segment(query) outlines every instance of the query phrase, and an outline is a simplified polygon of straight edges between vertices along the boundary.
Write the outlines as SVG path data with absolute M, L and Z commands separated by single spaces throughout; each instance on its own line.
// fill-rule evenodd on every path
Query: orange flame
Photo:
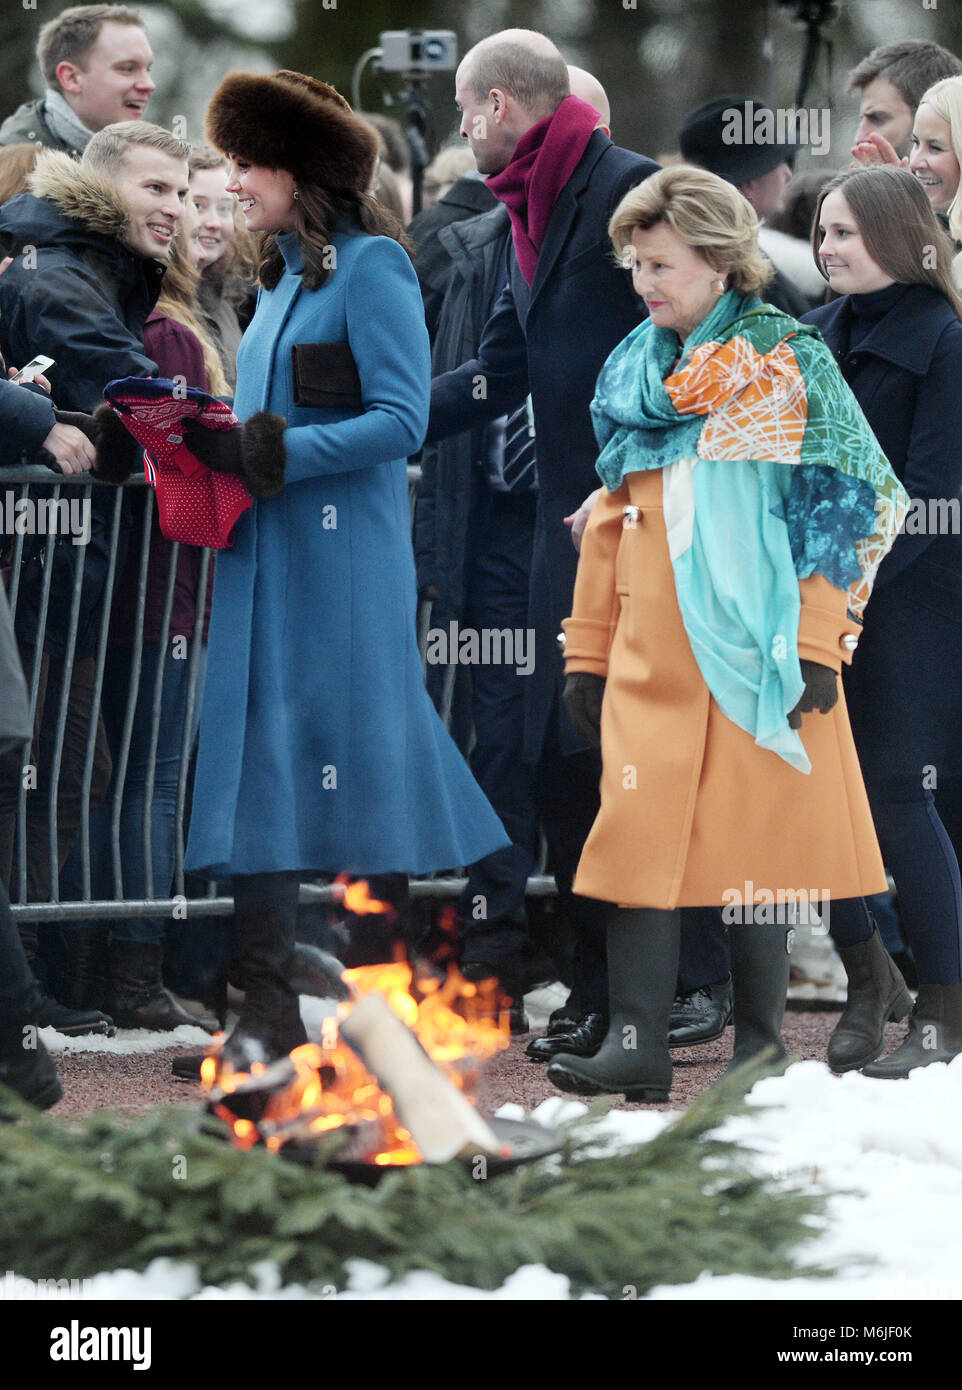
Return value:
M 256 1123 L 235 1116 L 226 1102 L 230 1095 L 265 1069 L 255 1064 L 249 1073 L 235 1072 L 213 1053 L 202 1063 L 202 1079 L 216 1113 L 229 1124 L 235 1145 L 245 1149 L 260 1141 L 275 1152 L 289 1141 L 349 1128 L 355 1132 L 347 1139 L 352 1156 L 383 1166 L 418 1163 L 423 1159 L 410 1134 L 398 1120 L 391 1098 L 340 1035 L 339 1024 L 351 1012 L 353 1002 L 340 1003 L 336 1017 L 326 1019 L 320 1042 L 309 1042 L 291 1051 L 292 1079 L 269 1095 L 263 1115 Z M 356 999 L 376 991 L 384 996 L 394 1012 L 412 1029 L 427 1053 L 468 1098 L 484 1062 L 510 1045 L 508 1013 L 496 1014 L 496 980 L 474 984 L 465 980 L 453 967 L 444 979 L 423 971 L 415 975 L 408 963 L 400 961 L 344 971 Z
M 351 912 L 356 915 L 371 915 L 376 914 L 394 916 L 394 910 L 391 904 L 376 899 L 371 896 L 367 881 L 362 879 L 352 883 L 347 875 L 342 874 L 336 878 L 332 890 L 335 897 Z

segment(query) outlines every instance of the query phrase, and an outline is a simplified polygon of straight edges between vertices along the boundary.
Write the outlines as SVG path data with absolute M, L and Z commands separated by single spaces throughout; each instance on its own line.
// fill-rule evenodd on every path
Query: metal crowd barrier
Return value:
M 144 510 L 126 712 L 119 746 L 111 750 L 114 770 L 110 833 L 113 897 L 93 897 L 91 859 L 91 798 L 112 604 L 104 601 L 97 636 L 91 709 L 87 724 L 78 832 L 81 896 L 62 899 L 58 821 L 59 781 L 62 767 L 88 545 L 60 536 L 44 546 L 36 642 L 26 670 L 32 720 L 38 705 L 42 657 L 48 625 L 55 544 L 73 553 L 72 587 L 50 772 L 47 823 L 50 892 L 48 902 L 28 901 L 28 865 L 32 850 L 28 834 L 29 769 L 34 766 L 32 740 L 20 755 L 16 817 L 16 851 L 9 889 L 14 917 L 24 921 L 58 921 L 152 917 L 185 918 L 231 914 L 234 900 L 218 893 L 218 883 L 208 883 L 206 897 L 185 893 L 184 854 L 189 775 L 199 706 L 204 609 L 212 551 L 203 550 L 197 587 L 194 629 L 189 645 L 186 705 L 176 793 L 174 876 L 172 885 L 154 885 L 152 859 L 152 813 L 165 665 L 160 659 L 152 691 L 148 762 L 143 793 L 143 846 L 146 892 L 142 898 L 125 897 L 121 842 L 121 819 L 144 651 L 144 627 L 151 534 L 156 523 L 156 498 L 142 476 L 135 476 L 122 488 L 111 488 L 109 557 L 104 591 L 114 595 L 125 498 L 132 492 Z M 32 499 L 39 484 L 54 503 L 78 493 L 88 505 L 95 489 L 107 487 L 83 475 L 58 479 L 42 466 L 0 469 L 0 486 L 10 500 Z M 7 532 L 0 537 L 9 574 L 9 601 L 15 617 L 22 594 L 21 574 L 25 534 L 9 535 L 9 508 Z M 450 898 L 460 893 L 464 878 L 436 877 L 411 880 L 411 897 Z M 159 647 L 162 653 L 168 649 L 179 547 L 173 542 L 168 567 Z M 300 900 L 305 903 L 334 901 L 330 884 L 304 883 Z M 555 893 L 554 880 L 542 868 L 528 880 L 528 895 L 545 896 Z M 432 609 L 429 602 L 419 605 L 417 633 L 423 660 Z M 441 716 L 449 726 L 456 666 L 446 670 Z M 412 519 L 420 468 L 407 467 Z M 190 884 L 197 892 L 202 879 Z

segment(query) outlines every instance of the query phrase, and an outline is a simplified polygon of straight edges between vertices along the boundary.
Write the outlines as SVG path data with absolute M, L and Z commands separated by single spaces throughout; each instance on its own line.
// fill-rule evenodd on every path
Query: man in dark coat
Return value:
M 770 120 L 771 129 L 776 129 L 774 113 L 761 102 L 741 96 L 719 98 L 704 104 L 686 116 L 679 133 L 679 146 L 685 162 L 704 168 L 735 185 L 754 209 L 761 223 L 779 209 L 792 173 L 790 162 L 798 148 L 794 145 L 754 139 L 754 129 L 765 130 L 762 121 Z M 799 317 L 813 306 L 786 274 L 776 267 L 773 278 L 762 294 L 764 300 L 793 317 Z M 728 138 L 735 134 L 742 136 L 737 140 Z
M 181 217 L 187 188 L 187 144 L 159 127 L 138 121 L 111 126 L 94 136 L 79 164 L 62 152 L 43 151 L 29 183 L 33 191 L 10 200 L 0 211 L 0 231 L 18 252 L 0 282 L 0 345 L 9 361 L 22 362 L 40 351 L 56 359 L 51 371 L 54 400 L 66 410 L 89 415 L 102 400 L 103 386 L 117 377 L 156 375 L 156 365 L 143 353 L 143 326 L 157 298 L 173 234 Z M 28 802 L 28 901 L 46 901 L 50 895 L 47 809 L 62 671 L 68 642 L 76 547 L 62 534 L 53 541 L 37 536 L 24 549 L 16 627 L 28 671 L 39 656 L 38 734 L 31 757 L 37 765 L 37 788 Z M 115 494 L 95 487 L 90 503 L 91 533 L 83 552 L 84 569 L 58 797 L 58 860 L 63 866 L 80 825 L 87 730 L 94 719 L 99 727 L 92 797 L 103 796 L 111 768 L 101 721 L 94 705 L 95 649 L 107 593 Z M 8 767 L 0 783 L 0 876 L 9 879 L 19 776 Z M 53 563 L 48 621 L 44 634 L 38 627 L 44 565 Z M 123 563 L 122 545 L 115 573 Z
M 602 905 L 571 895 L 573 873 L 599 804 L 600 758 L 574 729 L 562 707 L 563 667 L 556 637 L 571 609 L 577 558 L 563 521 L 594 486 L 597 449 L 588 409 L 599 371 L 610 351 L 639 323 L 644 310 L 632 290 L 629 276 L 613 264 L 605 228 L 623 195 L 658 167 L 650 160 L 617 147 L 596 125 L 597 112 L 570 94 L 569 78 L 561 54 L 543 35 L 512 29 L 485 40 L 468 53 L 456 74 L 456 98 L 462 110 L 461 133 L 470 140 L 480 170 L 511 214 L 515 253 L 510 256 L 507 283 L 486 326 L 476 358 L 434 380 L 428 440 L 439 439 L 514 411 L 529 392 L 532 397 L 539 483 L 528 613 L 537 655 L 525 689 L 525 760 L 537 764 L 543 824 L 562 902 L 577 923 L 581 939 L 576 982 L 580 1011 L 600 1017 L 607 1008 Z
M 471 171 L 457 179 L 448 192 L 431 207 L 424 210 L 412 219 L 407 231 L 415 243 L 415 267 L 421 287 L 428 330 L 433 346 L 439 316 L 451 275 L 452 263 L 449 250 L 441 241 L 441 232 L 450 225 L 489 211 L 497 206 L 497 200 L 487 187 L 479 171 Z
M 36 57 L 47 86 L 43 98 L 22 105 L 0 125 L 0 147 L 29 142 L 73 154 L 81 154 L 92 135 L 108 124 L 142 119 L 155 84 L 150 75 L 153 57 L 139 13 L 123 5 L 102 4 L 70 7 L 41 27 Z

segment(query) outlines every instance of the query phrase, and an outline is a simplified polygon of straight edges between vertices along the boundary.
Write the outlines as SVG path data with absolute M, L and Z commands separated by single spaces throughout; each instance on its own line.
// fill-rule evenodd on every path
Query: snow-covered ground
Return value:
M 916 1071 L 907 1081 L 875 1081 L 854 1073 L 835 1078 L 821 1062 L 797 1062 L 783 1076 L 760 1081 L 751 1093 L 749 1114 L 727 1121 L 723 1133 L 756 1152 L 759 1168 L 781 1181 L 790 1177 L 832 1191 L 824 1233 L 800 1254 L 799 1276 L 786 1281 L 704 1274 L 692 1284 L 658 1287 L 648 1297 L 654 1300 L 818 1300 L 861 1299 L 956 1300 L 962 1298 L 962 1060 L 935 1065 Z M 521 1268 L 494 1294 L 454 1285 L 430 1273 L 410 1274 L 402 1281 L 388 1285 L 384 1271 L 364 1261 L 354 1262 L 347 1290 L 280 1287 L 276 1267 L 264 1265 L 256 1291 L 241 1285 L 201 1289 L 192 1266 L 160 1259 L 141 1274 L 121 1271 L 97 1276 L 90 1281 L 87 1296 L 112 1300 L 277 1298 L 408 1299 L 568 1299 L 568 1279 L 539 1265 Z M 660 1112 L 612 1110 L 601 1123 L 600 1132 L 608 1143 L 640 1143 L 652 1138 L 672 1117 Z M 561 1097 L 543 1102 L 534 1115 L 549 1124 L 584 1108 Z M 806 1277 L 805 1262 L 837 1269 L 834 1279 Z M 520 1108 L 505 1105 L 500 1113 L 518 1119 Z

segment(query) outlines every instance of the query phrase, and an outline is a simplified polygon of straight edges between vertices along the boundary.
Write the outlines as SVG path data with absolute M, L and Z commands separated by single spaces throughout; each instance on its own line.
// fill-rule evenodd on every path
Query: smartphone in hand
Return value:
M 9 379 L 15 383 L 22 384 L 34 381 L 37 376 L 45 373 L 54 363 L 55 359 L 43 355 L 39 355 L 34 358 Z

